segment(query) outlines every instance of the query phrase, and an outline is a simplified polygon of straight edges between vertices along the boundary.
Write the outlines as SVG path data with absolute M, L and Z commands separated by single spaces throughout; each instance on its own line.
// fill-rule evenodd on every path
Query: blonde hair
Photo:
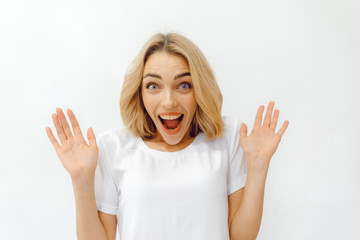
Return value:
M 224 131 L 224 125 L 221 115 L 221 111 L 223 98 L 212 71 L 206 59 L 198 47 L 188 39 L 181 35 L 175 33 L 163 34 L 159 33 L 151 37 L 145 44 L 126 72 L 121 92 L 120 101 L 120 110 L 122 119 L 124 124 L 135 137 L 144 137 L 148 139 L 155 137 L 156 133 L 156 127 L 146 110 L 143 103 L 141 93 L 141 89 L 144 67 L 146 62 L 150 55 L 160 51 L 181 56 L 188 62 L 189 67 L 193 84 L 194 93 L 197 106 L 190 128 L 191 137 L 196 136 L 199 132 L 204 132 L 209 141 L 222 136 Z

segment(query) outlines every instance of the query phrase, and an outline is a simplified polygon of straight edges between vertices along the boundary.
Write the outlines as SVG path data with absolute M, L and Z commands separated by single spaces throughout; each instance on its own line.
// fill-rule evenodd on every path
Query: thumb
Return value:
M 95 147 L 96 145 L 96 138 L 94 133 L 92 127 L 88 129 L 87 133 L 87 137 L 89 141 L 90 147 Z
M 240 129 L 240 139 L 242 139 L 246 137 L 247 137 L 247 125 L 244 123 L 242 123 Z

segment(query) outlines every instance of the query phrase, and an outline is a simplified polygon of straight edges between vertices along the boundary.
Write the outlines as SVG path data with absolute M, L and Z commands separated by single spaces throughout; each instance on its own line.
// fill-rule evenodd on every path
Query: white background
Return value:
M 51 117 L 57 107 L 72 109 L 78 117 L 83 133 L 92 126 L 96 135 L 104 131 L 122 126 L 119 110 L 119 97 L 125 70 L 147 39 L 154 33 L 174 31 L 184 34 L 201 48 L 213 68 L 224 97 L 223 115 L 234 115 L 246 123 L 251 131 L 258 106 L 273 100 L 280 111 L 279 128 L 286 119 L 290 124 L 271 163 L 266 184 L 263 217 L 258 239 L 264 240 L 295 239 L 360 239 L 360 162 L 360 112 L 359 108 L 360 52 L 360 1 L 342 0 L 198 1 L 187 0 L 169 1 L 82 1 L 78 0 L 52 1 L 4 1 L 0 2 L 0 102 L 1 106 L 0 143 L 0 239 L 76 239 L 75 205 L 71 179 L 63 167 L 46 135 L 45 127 L 49 126 L 55 131 Z

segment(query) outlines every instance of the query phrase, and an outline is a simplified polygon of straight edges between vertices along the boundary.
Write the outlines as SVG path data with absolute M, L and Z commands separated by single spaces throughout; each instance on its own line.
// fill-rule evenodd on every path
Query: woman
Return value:
M 74 113 L 68 109 L 67 113 L 71 122 L 73 134 L 61 109 L 57 107 L 57 113 L 52 116 L 61 145 L 57 141 L 50 128 L 46 128 L 47 134 L 65 168 L 71 176 L 75 195 L 78 239 L 115 239 L 117 226 L 122 240 L 153 239 L 220 240 L 255 239 L 260 228 L 265 184 L 269 163 L 289 123 L 285 121 L 277 134 L 275 130 L 279 114 L 278 109 L 273 112 L 274 102 L 269 103 L 263 123 L 262 119 L 264 106 L 259 107 L 251 134 L 247 137 L 247 126 L 234 117 L 221 117 L 222 95 L 207 61 L 195 44 L 179 34 L 157 34 L 147 42 L 127 72 L 122 89 L 120 103 L 121 115 L 126 128 L 112 130 L 102 133 L 97 140 L 91 127 L 87 132 L 89 146 L 83 137 Z

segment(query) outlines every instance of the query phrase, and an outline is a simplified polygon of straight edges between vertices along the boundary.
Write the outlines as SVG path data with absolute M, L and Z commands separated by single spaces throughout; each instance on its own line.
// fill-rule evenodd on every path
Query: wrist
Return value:
M 259 174 L 267 174 L 269 167 L 270 160 L 263 158 L 248 158 L 247 161 L 247 165 L 248 173 Z
M 265 187 L 267 176 L 267 171 L 263 170 L 264 171 L 255 170 L 257 171 L 252 170 L 248 170 L 247 175 L 246 183 L 246 187 L 249 189 L 250 188 L 262 189 Z
M 95 176 L 93 175 L 80 175 L 82 176 L 72 177 L 71 180 L 72 180 L 72 184 L 75 186 L 88 185 L 94 184 Z

